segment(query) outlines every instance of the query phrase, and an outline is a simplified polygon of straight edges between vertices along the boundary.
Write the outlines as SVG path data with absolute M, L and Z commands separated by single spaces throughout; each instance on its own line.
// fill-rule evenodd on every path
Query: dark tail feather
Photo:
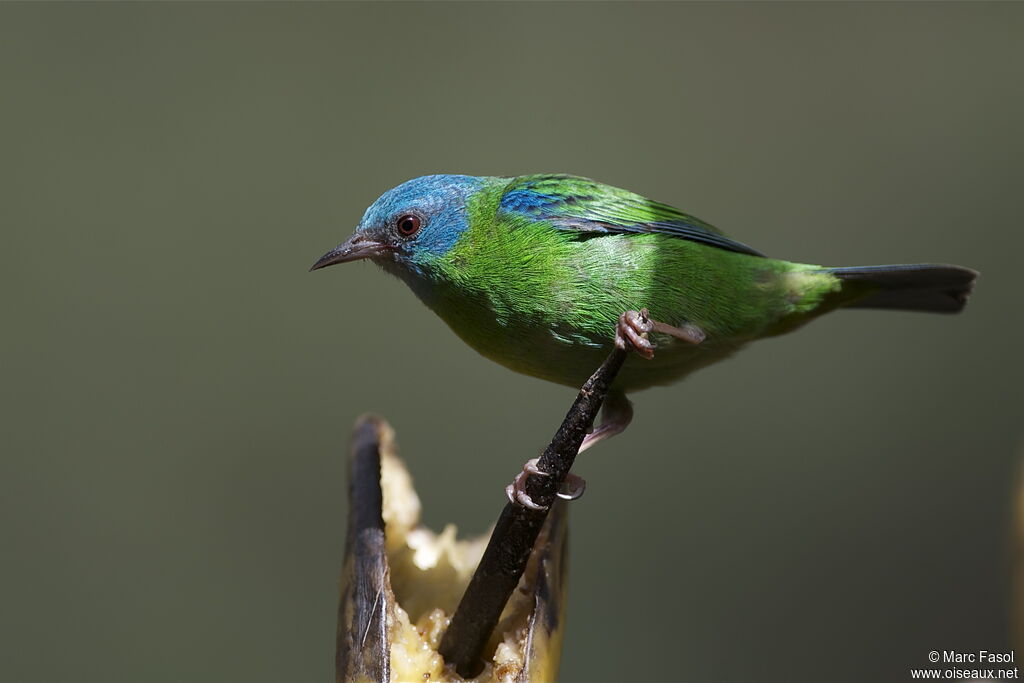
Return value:
M 866 292 L 863 296 L 852 301 L 846 307 L 857 308 L 876 308 L 949 313 L 959 312 L 965 305 L 978 273 L 970 269 L 953 265 L 931 264 L 901 264 L 876 266 L 831 268 L 827 269 L 846 283 L 855 285 L 849 289 Z

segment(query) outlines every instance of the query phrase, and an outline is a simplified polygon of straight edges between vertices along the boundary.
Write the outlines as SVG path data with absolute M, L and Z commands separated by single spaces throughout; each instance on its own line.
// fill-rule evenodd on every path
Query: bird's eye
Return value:
M 421 229 L 421 219 L 417 216 L 408 214 L 400 217 L 396 223 L 398 232 L 402 235 L 407 237 L 415 234 Z

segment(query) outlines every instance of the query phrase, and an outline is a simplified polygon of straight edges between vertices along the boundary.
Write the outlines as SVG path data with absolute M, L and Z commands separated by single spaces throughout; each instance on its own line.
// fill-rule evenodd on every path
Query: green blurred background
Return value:
M 1010 644 L 1011 504 L 1022 432 L 1021 294 L 1024 10 L 1020 5 L 190 4 L 3 5 L 0 9 L 3 353 L 2 665 L 4 681 L 329 681 L 332 675 L 336 590 L 345 524 L 345 443 L 354 417 L 370 409 L 392 420 L 434 528 L 451 521 L 476 534 L 498 515 L 506 482 L 550 437 L 574 392 L 511 373 L 470 351 L 401 284 L 366 263 L 307 274 L 314 259 L 347 236 L 367 205 L 388 188 L 417 174 L 568 172 L 594 177 L 682 207 L 774 256 L 834 265 L 921 261 L 955 262 L 983 271 L 975 297 L 960 318 L 859 311 L 830 315 L 792 336 L 767 341 L 676 386 L 636 395 L 637 419 L 626 434 L 580 459 L 590 491 L 573 509 L 571 593 L 562 680 L 841 681 L 906 680 L 931 649 L 1000 650 Z

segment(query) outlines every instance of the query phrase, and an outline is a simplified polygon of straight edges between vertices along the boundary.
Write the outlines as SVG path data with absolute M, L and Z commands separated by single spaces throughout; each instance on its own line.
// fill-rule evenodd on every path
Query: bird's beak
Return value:
M 345 242 L 325 254 L 313 264 L 310 270 L 315 270 L 336 264 L 380 256 L 392 250 L 389 246 L 373 239 L 360 232 L 356 232 Z

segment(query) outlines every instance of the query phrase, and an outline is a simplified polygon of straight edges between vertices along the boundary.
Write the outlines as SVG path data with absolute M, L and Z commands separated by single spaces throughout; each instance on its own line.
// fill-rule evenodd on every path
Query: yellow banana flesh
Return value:
M 364 415 L 355 426 L 350 455 L 349 526 L 342 574 L 337 636 L 336 677 L 337 682 L 410 683 L 465 681 L 436 652 L 444 631 L 481 557 L 489 535 L 460 541 L 452 524 L 438 534 L 419 524 L 421 507 L 410 476 L 396 452 L 393 430 L 382 418 Z M 565 572 L 567 556 L 567 514 L 563 503 L 557 503 L 552 509 L 517 590 L 513 594 L 485 651 L 484 671 L 471 680 L 477 683 L 553 683 L 557 678 L 564 623 Z

